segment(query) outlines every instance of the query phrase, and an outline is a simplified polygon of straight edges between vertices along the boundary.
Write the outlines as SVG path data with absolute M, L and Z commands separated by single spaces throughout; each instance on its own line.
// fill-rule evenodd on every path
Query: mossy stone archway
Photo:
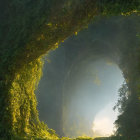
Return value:
M 99 0 L 98 2 L 95 0 L 87 0 L 89 1 L 81 0 L 70 0 L 66 1 L 62 0 L 58 1 L 54 0 L 46 0 L 34 1 L 30 0 L 22 1 L 11 0 L 0 1 L 0 21 L 1 19 L 0 28 L 0 38 L 1 42 L 0 47 L 0 92 L 1 95 L 0 104 L 1 109 L 0 114 L 0 137 L 4 139 L 12 139 L 12 136 L 14 139 L 27 138 L 45 138 L 56 139 L 57 137 L 52 130 L 47 129 L 43 123 L 39 121 L 38 117 L 38 113 L 36 109 L 37 102 L 34 93 L 36 87 L 41 75 L 41 71 L 43 64 L 41 57 L 45 54 L 51 49 L 55 49 L 58 45 L 61 42 L 74 33 L 77 34 L 78 31 L 87 26 L 90 21 L 96 16 L 101 15 L 112 15 L 119 14 L 128 15 L 139 12 L 140 4 L 140 0 L 127 1 L 115 0 L 117 1 Z
M 126 79 L 128 79 L 128 76 L 126 76 L 126 69 L 132 70 L 131 65 L 132 67 L 134 62 L 138 61 L 131 56 L 131 51 L 135 51 L 139 48 L 138 41 L 136 37 L 137 31 L 139 31 L 139 18 L 133 15 L 133 16 L 124 17 L 122 16 L 106 18 L 104 17 L 89 25 L 88 29 L 81 31 L 75 36 L 75 35 L 65 40 L 65 42 L 60 45 L 60 48 L 53 52 L 51 54 L 49 58 L 51 63 L 45 63 L 43 70 L 43 76 L 40 82 L 38 92 L 41 93 L 38 97 L 39 101 L 39 111 L 41 120 L 47 122 L 48 126 L 54 128 L 55 131 L 61 135 L 68 134 L 69 128 L 74 125 L 69 126 L 65 119 L 62 119 L 62 114 L 65 116 L 71 116 L 68 110 L 65 110 L 65 113 L 62 113 L 65 108 L 66 104 L 70 102 L 69 101 L 71 97 L 74 93 L 72 89 L 76 86 L 76 87 L 80 84 L 74 84 L 77 79 L 83 78 L 83 76 L 76 78 L 79 73 L 83 70 L 87 69 L 90 63 L 94 63 L 96 60 L 107 57 L 111 61 L 115 62 L 121 68 Z M 129 128 L 129 132 L 131 130 L 131 135 L 136 129 Z M 63 128 L 66 124 L 68 129 L 64 132 Z M 130 118 L 133 119 L 129 123 L 132 127 L 134 117 Z M 79 130 L 77 126 L 77 131 L 73 129 L 71 132 L 77 132 Z M 54 119 L 56 115 L 58 119 Z M 98 107 L 94 108 L 95 111 Z M 49 87 L 53 86 L 53 88 Z M 125 130 L 128 131 L 128 129 Z

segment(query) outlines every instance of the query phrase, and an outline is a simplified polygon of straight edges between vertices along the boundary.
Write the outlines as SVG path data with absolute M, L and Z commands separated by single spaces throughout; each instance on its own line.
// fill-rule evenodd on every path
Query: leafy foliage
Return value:
M 129 93 L 128 88 L 126 83 L 123 83 L 122 87 L 120 88 L 118 92 L 119 92 L 119 98 L 117 103 L 114 107 L 114 111 L 116 109 L 118 109 L 119 113 L 123 113 L 127 106 L 127 102 L 129 97 Z

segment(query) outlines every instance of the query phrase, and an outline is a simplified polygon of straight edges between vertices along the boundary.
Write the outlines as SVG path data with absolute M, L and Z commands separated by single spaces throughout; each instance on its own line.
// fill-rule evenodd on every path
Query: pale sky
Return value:
M 101 136 L 108 136 L 112 134 L 114 129 L 114 122 L 117 117 L 117 112 L 113 112 L 113 107 L 114 107 L 118 97 L 118 90 L 121 86 L 124 80 L 121 70 L 119 69 L 117 65 L 110 61 L 108 60 L 102 59 L 91 63 L 87 63 L 87 65 L 83 67 L 79 67 L 79 69 L 78 73 L 74 73 L 70 75 L 71 77 L 69 81 L 66 81 L 67 85 L 64 85 L 65 89 L 64 90 L 64 94 L 65 92 L 67 96 L 64 97 L 63 121 L 63 129 L 66 136 L 72 137 L 76 137 L 81 135 L 94 136 L 92 137 Z
M 112 106 L 116 105 L 113 103 L 115 102 L 111 102 L 107 105 L 98 113 L 97 114 L 94 119 L 93 121 L 93 125 L 92 129 L 95 137 L 100 136 L 111 136 L 109 135 L 113 134 L 113 132 L 115 129 L 114 124 L 113 124 L 116 119 L 118 112 L 114 112 L 112 109 Z

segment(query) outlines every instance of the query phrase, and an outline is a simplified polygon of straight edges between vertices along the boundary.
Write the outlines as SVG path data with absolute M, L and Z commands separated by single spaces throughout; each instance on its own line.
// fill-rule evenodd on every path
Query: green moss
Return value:
M 8 94 L 9 102 L 9 106 L 7 109 L 10 114 L 10 119 L 12 130 L 11 128 L 11 133 L 15 135 L 14 136 L 18 137 L 19 135 L 20 137 L 22 136 L 26 138 L 30 137 L 47 138 L 57 138 L 57 136 L 55 133 L 55 131 L 50 130 L 44 123 L 39 121 L 38 114 L 38 112 L 36 108 L 37 104 L 36 96 L 35 96 L 34 92 L 38 84 L 40 78 L 42 74 L 42 70 L 43 62 L 40 58 L 33 61 L 28 64 L 23 66 L 23 67 L 19 72 L 15 74 L 15 78 L 12 83 L 11 87 Z
M 44 123 L 39 121 L 38 115 L 38 111 L 36 109 L 37 103 L 36 98 L 34 92 L 41 76 L 41 72 L 43 64 L 41 56 L 47 53 L 51 49 L 55 49 L 59 43 L 88 25 L 94 18 L 94 17 L 99 15 L 128 14 L 135 12 L 139 13 L 140 4 L 140 0 L 134 0 L 131 2 L 127 1 L 123 2 L 121 0 L 117 1 L 99 0 L 98 2 L 95 0 L 83 1 L 85 0 L 66 0 L 68 1 L 60 0 L 43 0 L 37 1 L 27 0 L 23 1 L 13 0 L 6 0 L 0 2 L 0 18 L 2 22 L 0 24 L 0 43 L 1 41 L 0 50 L 0 96 L 1 94 L 0 105 L 1 108 L 0 113 L 0 135 L 1 139 L 18 139 L 16 140 L 25 139 L 57 139 L 58 137 L 55 132 L 48 129 Z

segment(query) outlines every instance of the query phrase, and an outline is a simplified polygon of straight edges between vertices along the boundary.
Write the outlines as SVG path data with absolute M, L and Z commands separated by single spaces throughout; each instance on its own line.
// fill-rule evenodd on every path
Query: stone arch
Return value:
M 135 32 L 133 35 L 133 33 L 129 36 L 130 29 L 131 30 L 136 31 L 134 24 L 136 23 L 135 19 L 132 15 L 131 17 L 118 17 L 108 19 L 104 19 L 97 22 L 98 24 L 98 28 L 96 24 L 97 23 L 95 23 L 87 29 L 68 39 L 63 43 L 60 45 L 64 47 L 62 47 L 58 49 L 58 51 L 52 53 L 52 57 L 50 58 L 52 62 L 45 66 L 43 79 L 48 78 L 50 78 L 48 82 L 46 81 L 46 88 L 43 90 L 40 88 L 42 95 L 43 98 L 38 98 L 44 100 L 45 90 L 46 90 L 50 93 L 54 94 L 55 93 L 61 97 L 62 97 L 62 93 L 66 93 L 62 91 L 63 87 L 67 85 L 63 84 L 68 82 L 64 82 L 70 80 L 70 84 L 74 82 L 71 80 L 72 75 L 78 71 L 80 66 L 83 65 L 82 62 L 85 64 L 84 67 L 86 66 L 86 62 L 88 63 L 93 62 L 97 59 L 98 61 L 98 58 L 106 57 L 110 59 L 116 63 L 123 71 L 122 71 L 125 77 L 126 71 L 123 66 L 125 66 L 126 60 L 123 60 L 122 56 L 124 55 L 124 49 L 128 54 L 127 49 L 131 47 L 130 43 L 135 37 Z M 61 133 L 62 132 L 61 123 L 62 116 L 58 112 L 57 117 L 60 119 L 56 120 L 55 119 L 56 124 L 61 124 L 56 128 L 57 132 Z M 50 84 L 51 82 L 53 85 L 53 91 L 51 92 L 46 89 L 50 89 Z M 59 108 L 60 107 L 54 105 L 61 113 L 61 107 Z M 51 79 L 56 79 L 56 81 L 61 81 L 59 82 L 55 82 Z M 40 82 L 44 85 L 45 81 L 45 80 L 44 80 Z M 51 104 L 43 103 L 47 105 L 45 106 L 47 107 Z M 52 120 L 53 117 L 54 116 L 49 115 Z M 60 62 L 61 59 L 61 65 L 57 66 Z M 50 70 L 45 71 L 45 69 L 49 68 Z M 45 75 L 49 72 L 50 76 Z M 57 86 L 57 85 L 59 84 L 59 90 Z M 57 103 L 61 105 L 61 102 Z M 55 111 L 53 111 L 53 114 L 55 114 Z M 55 102 L 55 97 L 53 101 Z M 59 73 L 58 77 L 57 73 Z M 65 96 L 67 97 L 67 93 Z M 47 119 L 48 115 L 46 115 Z M 46 120 L 45 118 L 42 120 Z M 49 71 L 52 70 L 53 68 L 53 71 Z M 51 124 L 48 125 L 51 126 Z M 105 23 L 106 25 L 103 24 Z M 123 34 L 122 32 L 123 29 Z M 126 44 L 128 45 L 123 45 Z M 71 86 L 66 86 L 69 87 Z M 69 95 L 68 98 L 69 100 Z
M 1 39 L 0 64 L 0 84 L 1 100 L 0 104 L 1 108 L 0 123 L 0 137 L 6 139 L 13 137 L 19 137 L 23 137 L 28 138 L 32 137 L 49 138 L 58 138 L 51 130 L 46 131 L 46 127 L 38 118 L 38 113 L 36 109 L 36 99 L 34 93 L 36 87 L 41 75 L 41 70 L 43 63 L 40 57 L 46 53 L 51 49 L 55 49 L 58 45 L 63 40 L 74 33 L 77 34 L 77 32 L 87 25 L 95 16 L 102 15 L 122 14 L 127 15 L 131 14 L 139 11 L 139 1 L 135 0 L 131 2 L 113 1 L 109 2 L 108 0 L 92 1 L 94 0 L 83 1 L 79 1 L 70 0 L 66 2 L 63 0 L 59 1 L 51 0 L 46 1 L 42 0 L 40 1 L 32 2 L 32 0 L 22 2 L 18 2 L 14 0 L 11 2 L 9 0 L 5 1 L 2 1 L 0 5 L 1 9 L 0 19 L 2 21 L 0 25 L 1 34 L 0 35 Z

